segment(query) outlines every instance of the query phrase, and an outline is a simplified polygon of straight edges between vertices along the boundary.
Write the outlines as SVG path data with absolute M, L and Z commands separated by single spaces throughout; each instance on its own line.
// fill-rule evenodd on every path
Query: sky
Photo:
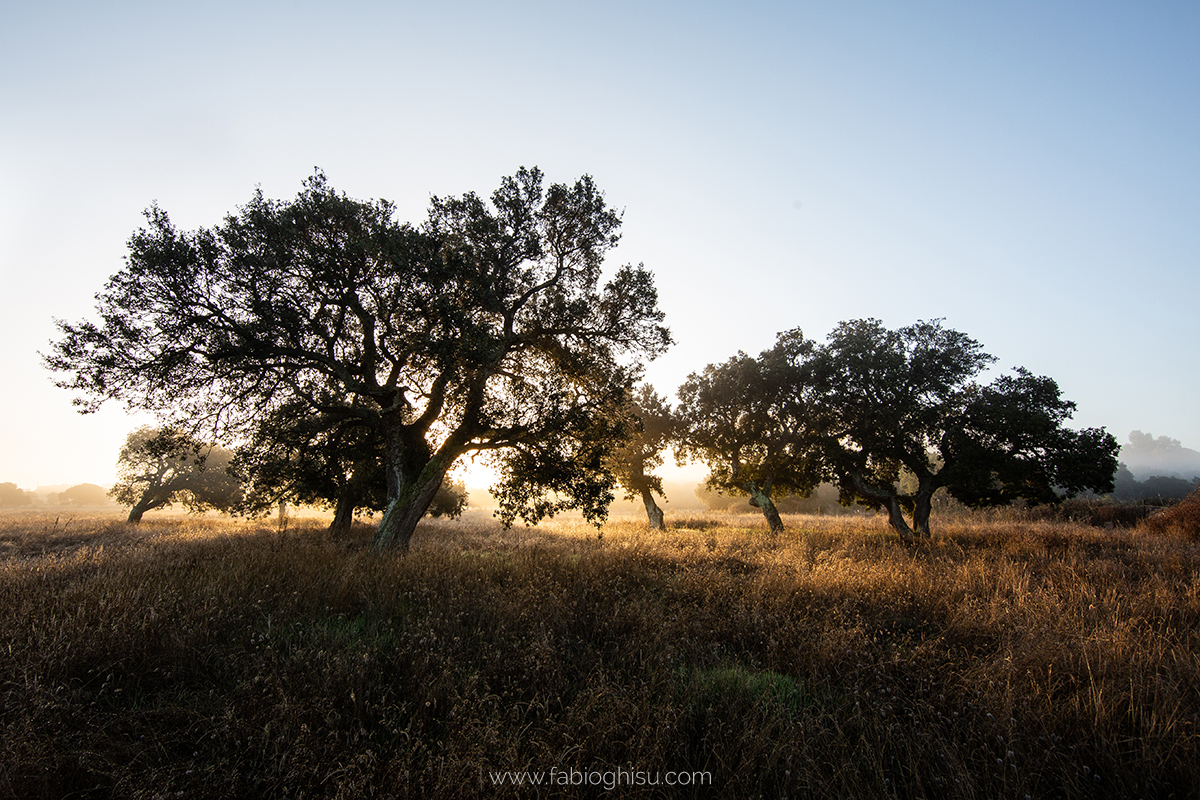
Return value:
M 93 314 L 94 296 L 122 265 L 128 239 L 155 201 L 185 230 L 214 225 L 261 189 L 268 197 L 291 198 L 316 166 L 351 197 L 391 199 L 401 220 L 421 221 L 432 195 L 487 194 L 521 166 L 539 166 L 552 183 L 589 174 L 623 216 L 622 242 L 609 259 L 651 268 L 676 346 L 646 368 L 647 379 L 669 397 L 690 373 L 742 351 L 755 355 L 792 327 L 820 341 L 841 320 L 875 317 L 894 328 L 933 317 L 978 339 L 1003 371 L 1019 365 L 1054 378 L 1078 408 L 1072 425 L 1105 427 L 1124 443 L 1133 429 L 1171 437 L 1200 450 L 1200 5 L 1193 2 L 647 2 L 313 2 L 47 2 L 5 5 L 0 48 L 0 481 L 35 486 L 113 481 L 118 450 L 128 431 L 154 420 L 114 405 L 81 417 L 39 359 L 56 335 L 54 318 L 79 321 Z

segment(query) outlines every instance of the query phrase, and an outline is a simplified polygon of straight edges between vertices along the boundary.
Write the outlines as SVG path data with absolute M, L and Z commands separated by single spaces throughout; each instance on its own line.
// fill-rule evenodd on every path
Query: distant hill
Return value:
M 1134 430 L 1129 435 L 1129 442 L 1122 446 L 1120 460 L 1137 479 L 1143 481 L 1153 476 L 1164 476 L 1181 478 L 1189 480 L 1200 475 L 1200 451 L 1185 447 L 1178 441 L 1165 436 L 1155 437 L 1151 434 Z

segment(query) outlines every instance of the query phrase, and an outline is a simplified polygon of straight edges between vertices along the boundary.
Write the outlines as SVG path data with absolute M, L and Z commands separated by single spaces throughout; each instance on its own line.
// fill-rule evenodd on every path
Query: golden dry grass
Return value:
M 304 518 L 283 532 L 272 522 L 160 517 L 133 528 L 114 516 L 64 521 L 31 515 L 0 517 L 0 679 L 3 695 L 0 797 L 447 797 L 534 796 L 530 791 L 492 785 L 490 770 L 708 770 L 713 785 L 699 788 L 543 787 L 536 796 L 743 797 L 1180 797 L 1200 795 L 1200 544 L 1181 536 L 992 517 L 948 519 L 931 542 L 914 549 L 900 545 L 877 517 L 785 517 L 787 532 L 771 538 L 759 516 L 715 513 L 678 517 L 660 534 L 633 517 L 613 520 L 601 535 L 577 519 L 508 531 L 478 512 L 458 521 L 425 521 L 408 556 L 371 554 L 366 526 L 339 540 Z

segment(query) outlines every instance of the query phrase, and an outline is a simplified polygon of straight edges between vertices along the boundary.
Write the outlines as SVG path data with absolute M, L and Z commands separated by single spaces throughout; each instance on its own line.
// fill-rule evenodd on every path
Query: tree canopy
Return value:
M 497 488 L 503 521 L 532 520 L 564 508 L 580 507 L 591 520 L 602 520 L 614 483 L 604 457 L 622 431 L 612 409 L 624 402 L 643 364 L 670 345 L 651 274 L 641 266 L 621 266 L 602 282 L 604 255 L 617 243 L 620 220 L 589 177 L 546 188 L 536 167 L 505 178 L 488 202 L 475 194 L 433 199 L 428 218 L 420 228 L 395 222 L 390 202 L 353 200 L 333 190 L 319 171 L 292 202 L 268 200 L 261 192 L 215 227 L 180 232 L 157 206 L 146 211 L 148 225 L 131 236 L 126 263 L 98 295 L 97 322 L 58 322 L 61 333 L 46 361 L 85 412 L 112 398 L 157 413 L 173 425 L 206 424 L 213 435 L 267 443 L 294 424 L 333 438 L 342 430 L 365 443 L 340 452 L 342 481 L 352 484 L 361 459 L 382 458 L 388 504 L 374 544 L 405 548 L 454 462 L 467 452 L 492 452 L 503 476 Z
M 773 533 L 784 529 L 774 500 L 792 493 L 807 495 L 819 482 L 818 464 L 804 435 L 806 423 L 798 391 L 802 364 L 813 348 L 802 336 L 781 335 L 776 346 L 753 359 L 742 351 L 722 364 L 708 366 L 700 373 L 692 373 L 678 391 L 680 402 L 676 412 L 679 428 L 676 452 L 677 458 L 703 461 L 711 470 L 705 484 L 714 490 L 749 494 L 751 504 L 761 509 Z
M 145 512 L 181 501 L 189 511 L 200 512 L 210 509 L 230 510 L 240 501 L 241 485 L 230 469 L 233 453 L 223 448 L 206 444 L 183 432 L 169 427 L 142 426 L 129 434 L 118 455 L 118 480 L 107 493 L 117 502 L 131 507 L 128 519 L 132 524 L 140 522 Z
M 875 319 L 842 322 L 822 344 L 806 339 L 799 328 L 779 334 L 776 346 L 754 358 L 743 353 L 692 376 L 679 388 L 680 456 L 699 459 L 710 465 L 709 487 L 747 493 L 764 512 L 773 531 L 783 529 L 773 499 L 791 493 L 806 496 L 824 479 L 837 484 L 843 503 L 886 509 L 891 526 L 905 539 L 928 534 L 934 493 L 943 488 L 963 503 L 975 507 L 1010 503 L 1018 499 L 1044 503 L 1085 491 L 1111 492 L 1118 445 L 1103 429 L 1072 430 L 1064 426 L 1076 405 L 1063 399 L 1055 381 L 1020 368 L 981 386 L 976 379 L 994 360 L 977 341 L 934 320 L 891 330 Z M 913 515 L 911 527 L 903 512 Z
M 370 515 L 386 510 L 388 503 L 384 442 L 370 436 L 370 430 L 353 419 L 332 420 L 320 414 L 308 414 L 302 404 L 292 403 L 258 422 L 249 440 L 237 448 L 234 463 L 235 471 L 250 478 L 239 510 L 252 515 L 266 513 L 281 502 L 332 508 L 335 512 L 329 528 L 336 532 L 348 532 L 357 513 L 365 512 Z M 458 517 L 467 506 L 467 489 L 462 483 L 445 481 L 438 490 L 428 510 L 431 516 Z
M 51 493 L 47 498 L 48 502 L 59 505 L 78 506 L 107 505 L 110 501 L 108 495 L 103 487 L 89 482 L 72 486 L 58 493 Z
M 1085 490 L 1112 492 L 1118 443 L 1100 427 L 1076 431 L 1065 427 L 1076 405 L 1062 398 L 1057 382 L 1020 368 L 983 386 L 975 380 L 994 360 L 975 339 L 933 320 L 891 330 L 875 319 L 842 322 L 820 346 L 814 348 L 794 392 L 803 399 L 806 424 L 812 429 L 826 475 L 838 483 L 845 500 L 887 509 L 892 527 L 905 538 L 928 534 L 933 494 L 942 487 L 961 502 L 973 507 L 1006 504 L 1018 499 L 1047 503 Z M 896 486 L 902 466 L 916 477 L 916 491 L 902 493 Z M 902 513 L 902 509 L 913 513 L 911 529 Z

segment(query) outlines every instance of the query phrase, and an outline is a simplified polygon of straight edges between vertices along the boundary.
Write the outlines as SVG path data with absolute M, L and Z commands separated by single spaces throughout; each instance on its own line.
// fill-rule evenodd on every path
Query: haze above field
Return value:
M 268 197 L 292 197 L 316 164 L 350 196 L 393 199 L 400 218 L 420 223 L 432 194 L 488 193 L 519 165 L 540 165 L 550 181 L 570 181 L 587 172 L 625 214 L 622 243 L 612 263 L 643 262 L 653 270 L 677 347 L 647 368 L 647 377 L 666 395 L 705 364 L 771 346 L 776 332 L 798 326 L 819 340 L 840 320 L 876 316 L 893 328 L 934 316 L 980 340 L 1004 370 L 1019 365 L 1053 377 L 1078 407 L 1077 426 L 1105 426 L 1124 443 L 1134 430 L 1200 447 L 1197 297 L 1200 293 L 1200 8 L 1187 3 L 1011 3 L 980 8 L 947 3 L 548 4 L 250 3 L 170 7 L 159 4 L 29 4 L 8 8 L 0 32 L 0 264 L 4 286 L 0 362 L 0 479 L 31 489 L 40 484 L 112 483 L 118 450 L 128 431 L 151 420 L 113 406 L 81 418 L 38 362 L 60 319 L 90 317 L 94 295 L 121 265 L 127 239 L 155 200 L 185 229 L 215 224 L 261 186 Z

